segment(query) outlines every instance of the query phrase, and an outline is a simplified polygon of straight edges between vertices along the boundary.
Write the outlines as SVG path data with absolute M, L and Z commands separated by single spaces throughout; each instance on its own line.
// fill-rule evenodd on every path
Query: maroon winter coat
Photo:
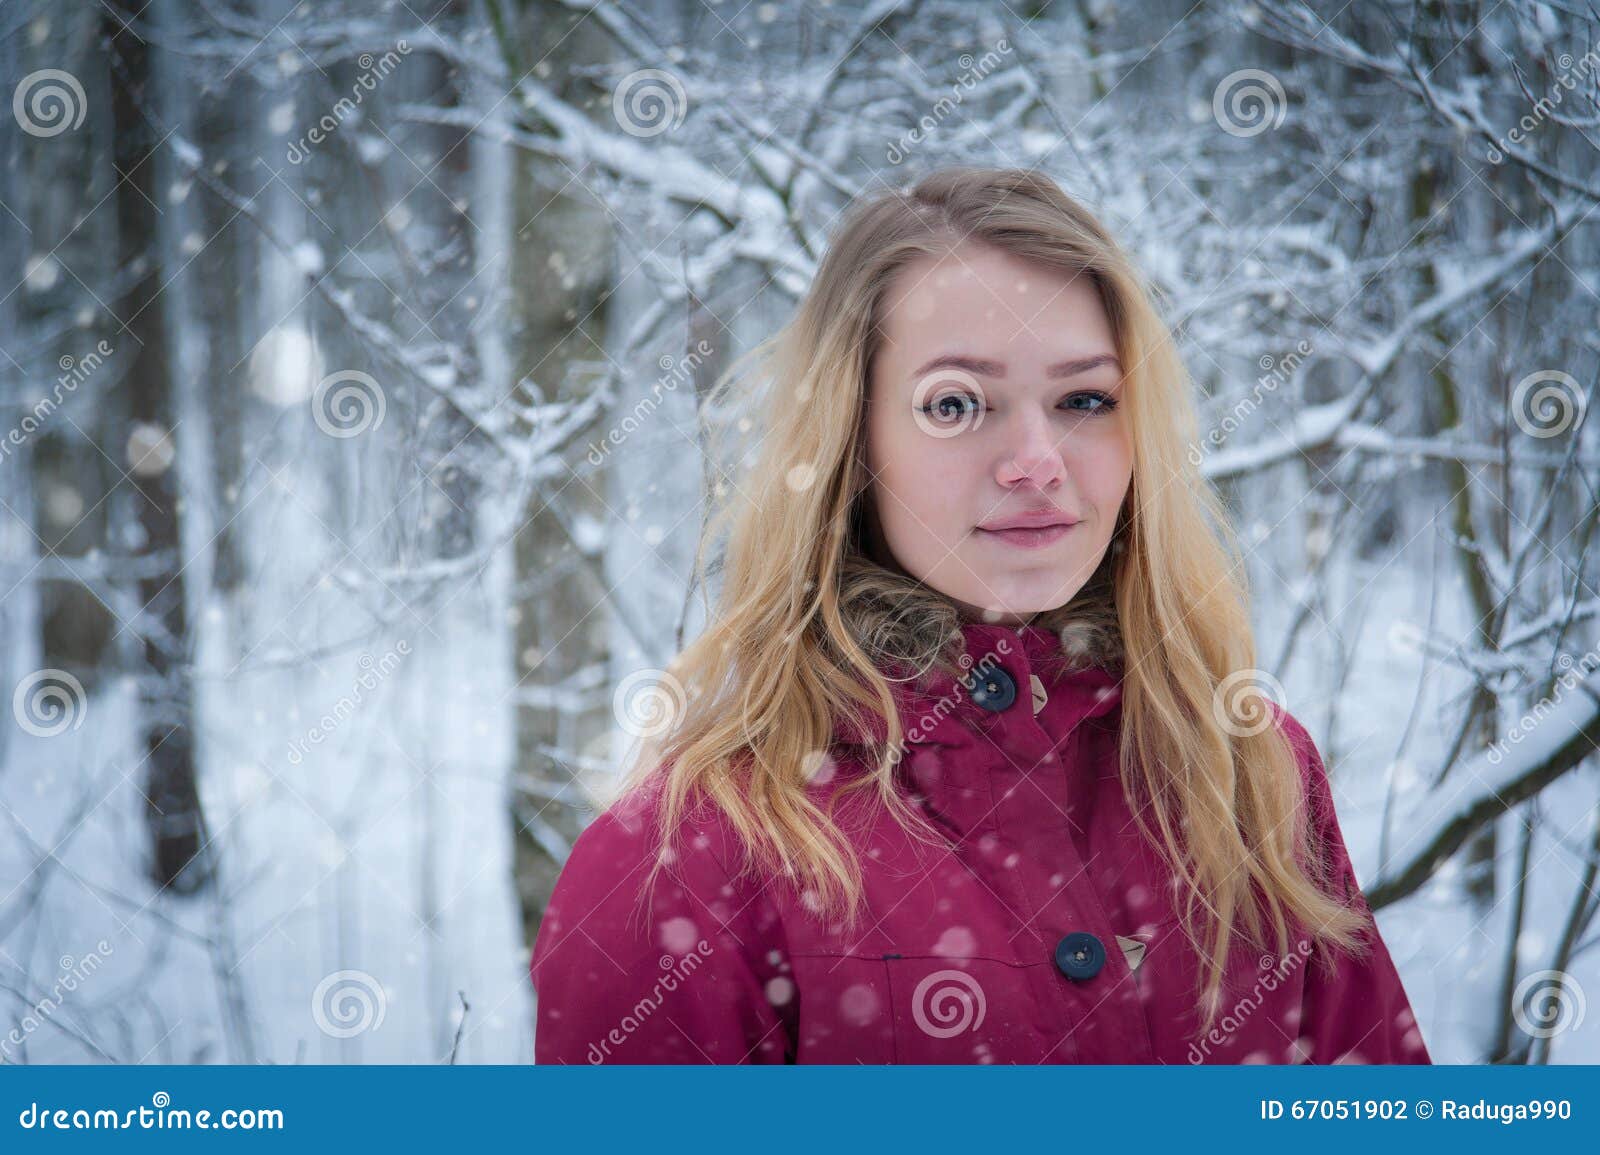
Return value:
M 943 1063 L 1430 1062 L 1400 979 L 1360 893 L 1338 825 L 1323 764 L 1308 734 L 1286 711 L 1276 713 L 1300 756 L 1311 826 L 1330 854 L 1337 888 L 1369 918 L 1367 958 L 1340 957 L 1332 974 L 1321 947 L 1275 959 L 1241 946 L 1233 954 L 1217 1024 L 1201 1034 L 1194 994 L 1200 958 L 1178 922 L 1181 899 L 1170 871 L 1131 818 L 1116 772 L 1121 692 L 1117 675 L 1095 667 L 1034 681 L 1061 642 L 1042 628 L 971 624 L 962 629 L 978 675 L 970 692 L 941 674 L 919 691 L 897 687 L 908 742 L 901 770 L 909 793 L 948 837 L 948 847 L 928 846 L 882 812 L 848 831 L 864 871 L 867 912 L 849 935 L 817 918 L 793 888 L 735 875 L 740 852 L 725 819 L 703 806 L 658 879 L 649 909 L 640 903 L 642 883 L 656 854 L 651 803 L 641 794 L 602 815 L 580 836 L 553 893 L 531 959 L 538 1004 L 535 1059 L 542 1063 Z M 860 731 L 843 722 L 814 790 L 819 801 L 867 764 Z

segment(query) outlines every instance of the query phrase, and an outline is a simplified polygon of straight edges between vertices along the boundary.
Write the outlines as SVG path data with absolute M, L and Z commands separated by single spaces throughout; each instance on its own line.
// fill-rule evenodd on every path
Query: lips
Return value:
M 979 531 L 998 532 L 1014 530 L 1032 530 L 1072 526 L 1079 520 L 1071 517 L 1062 512 L 1053 509 L 1028 512 L 992 520 L 978 526 Z
M 1027 549 L 1041 549 L 1063 538 L 1079 521 L 1054 508 L 1027 512 L 994 519 L 976 527 L 976 532 L 982 539 L 1006 546 Z

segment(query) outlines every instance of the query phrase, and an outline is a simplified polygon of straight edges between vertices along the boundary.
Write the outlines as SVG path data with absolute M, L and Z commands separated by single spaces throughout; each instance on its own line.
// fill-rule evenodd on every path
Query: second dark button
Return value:
M 1058 968 L 1067 978 L 1079 981 L 1090 979 L 1099 973 L 1104 964 L 1106 956 L 1104 945 L 1095 935 L 1087 932 L 1072 932 L 1063 937 L 1055 949 L 1055 961 Z

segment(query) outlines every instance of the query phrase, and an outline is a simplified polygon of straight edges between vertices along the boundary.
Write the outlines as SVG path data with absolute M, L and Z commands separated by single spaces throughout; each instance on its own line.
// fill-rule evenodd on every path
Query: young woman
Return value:
M 539 931 L 531 968 L 538 996 L 538 1062 L 1079 1063 L 1430 1061 L 1403 988 L 1352 872 L 1319 753 L 1301 724 L 1247 684 L 1255 658 L 1236 546 L 1216 497 L 1191 462 L 1196 416 L 1174 345 L 1135 269 L 1096 219 L 1037 173 L 959 169 L 854 206 L 790 326 L 754 357 L 770 385 L 759 465 L 728 489 L 739 497 L 710 625 L 673 665 L 683 705 L 666 737 L 643 755 L 623 795 L 578 838 Z

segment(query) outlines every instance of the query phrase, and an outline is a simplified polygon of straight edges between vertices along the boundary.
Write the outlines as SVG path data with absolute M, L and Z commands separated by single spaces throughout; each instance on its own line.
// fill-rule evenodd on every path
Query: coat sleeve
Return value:
M 792 1055 L 798 994 L 788 976 L 779 921 L 760 884 L 733 876 L 726 867 L 728 839 L 714 824 L 689 830 L 667 850 L 660 850 L 653 812 L 646 803 L 624 800 L 597 818 L 577 839 L 542 920 L 531 959 L 531 977 L 537 994 L 536 1063 L 782 1063 Z M 667 862 L 647 894 L 644 882 L 659 855 Z
M 1332 894 L 1341 897 L 1367 920 L 1362 936 L 1366 949 L 1361 957 L 1331 952 L 1322 943 L 1315 944 L 1307 964 L 1299 1039 L 1294 1057 L 1310 1063 L 1360 1062 L 1378 1064 L 1428 1064 L 1431 1059 L 1399 975 L 1358 882 L 1335 811 L 1331 785 L 1322 759 L 1306 729 L 1284 710 L 1284 728 L 1301 766 L 1312 849 L 1322 854 Z

